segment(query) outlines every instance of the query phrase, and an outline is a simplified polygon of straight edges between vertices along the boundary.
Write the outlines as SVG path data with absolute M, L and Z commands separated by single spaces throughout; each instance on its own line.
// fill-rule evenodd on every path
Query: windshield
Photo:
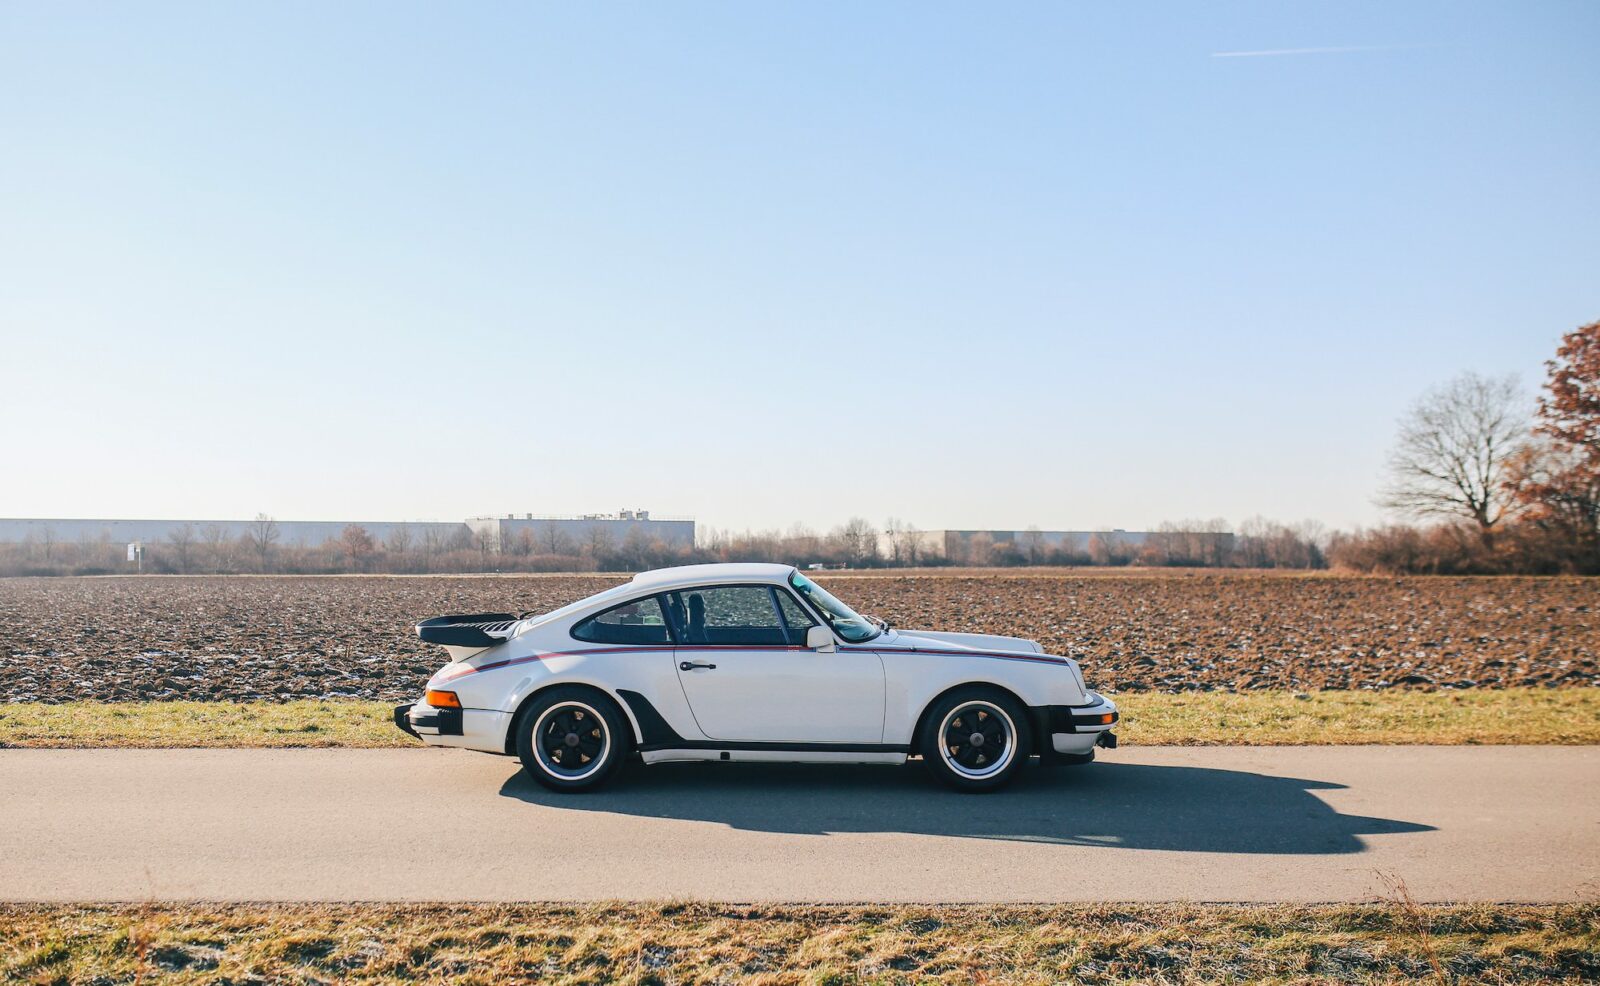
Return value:
M 790 577 L 790 583 L 824 618 L 836 634 L 847 642 L 860 643 L 878 636 L 881 631 L 877 625 L 857 613 L 800 573 L 796 572 Z

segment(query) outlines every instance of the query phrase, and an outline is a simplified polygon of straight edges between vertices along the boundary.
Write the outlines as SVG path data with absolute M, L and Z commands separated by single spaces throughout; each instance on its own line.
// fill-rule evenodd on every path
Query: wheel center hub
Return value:
M 565 735 L 564 740 L 565 745 L 569 747 L 576 747 L 579 743 L 580 740 L 578 734 L 574 732 L 570 732 Z
M 975 747 L 980 747 L 984 745 L 985 741 L 985 736 L 980 732 L 973 732 L 969 738 L 971 745 Z

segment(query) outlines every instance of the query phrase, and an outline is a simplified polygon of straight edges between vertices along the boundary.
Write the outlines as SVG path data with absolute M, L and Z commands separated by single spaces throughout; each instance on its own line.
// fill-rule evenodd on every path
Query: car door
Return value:
M 691 588 L 668 593 L 668 608 L 678 639 L 675 650 L 682 687 L 698 726 L 706 736 L 719 740 L 783 744 L 878 744 L 882 740 L 885 690 L 883 663 L 875 653 L 862 651 L 823 653 L 804 647 L 806 629 L 816 622 L 784 588 L 763 583 Z

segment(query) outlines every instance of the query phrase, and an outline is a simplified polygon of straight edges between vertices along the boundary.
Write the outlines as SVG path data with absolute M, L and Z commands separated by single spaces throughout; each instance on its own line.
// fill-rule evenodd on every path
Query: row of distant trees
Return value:
M 1244 522 L 1235 534 L 1223 520 L 1163 523 L 1140 543 L 1108 532 L 1074 545 L 1049 544 L 1042 531 L 1028 531 L 1011 541 L 980 534 L 961 540 L 951 553 L 933 549 L 926 533 L 896 518 L 879 528 L 859 516 L 823 533 L 798 524 L 785 531 L 735 532 L 711 529 L 695 547 L 667 543 L 636 532 L 618 541 L 603 531 L 590 531 L 579 542 L 555 527 L 524 532 L 504 546 L 462 531 L 442 536 L 436 527 L 398 525 L 381 541 L 360 525 L 348 525 L 337 539 L 317 546 L 284 544 L 276 521 L 260 514 L 241 537 L 229 537 L 220 526 L 178 528 L 163 542 L 145 544 L 144 571 L 171 574 L 391 574 L 584 571 L 630 571 L 697 562 L 773 561 L 838 568 L 949 566 L 1152 566 L 1324 568 L 1326 538 L 1319 524 L 1284 525 L 1258 517 Z M 126 573 L 125 545 L 104 539 L 61 542 L 45 537 L 22 544 L 0 546 L 0 576 Z
M 260 514 L 236 537 L 220 525 L 182 525 L 161 541 L 144 543 L 143 571 L 165 574 L 332 574 L 355 573 L 408 574 L 510 571 L 630 571 L 681 563 L 699 553 L 633 532 L 618 543 L 605 530 L 593 531 L 580 544 L 555 527 L 536 535 L 526 530 L 504 547 L 464 529 L 443 534 L 438 525 L 394 525 L 382 540 L 360 525 L 347 525 L 336 539 L 314 546 L 284 543 L 279 525 L 271 516 Z M 60 542 L 45 532 L 24 544 L 0 545 L 0 575 L 106 574 L 127 572 L 126 545 L 105 538 Z
M 237 538 L 218 525 L 179 528 L 163 543 L 146 545 L 145 571 L 179 573 L 455 573 L 497 571 L 631 571 L 703 561 L 774 561 L 835 567 L 1125 565 L 1315 569 L 1324 567 L 1402 573 L 1600 573 L 1600 321 L 1568 332 L 1547 368 L 1547 378 L 1536 402 L 1527 400 L 1514 379 L 1464 375 L 1420 398 L 1403 419 L 1379 503 L 1412 521 L 1351 532 L 1329 532 L 1313 521 L 1286 525 L 1257 516 L 1231 532 L 1223 520 L 1166 522 L 1139 544 L 1107 533 L 1080 545 L 1052 544 L 1037 530 L 1003 541 L 982 534 L 963 539 L 952 551 L 934 550 L 917 527 L 893 517 L 881 528 L 858 516 L 824 533 L 797 524 L 785 531 L 744 532 L 710 531 L 697 546 L 672 545 L 636 532 L 619 542 L 597 529 L 577 542 L 557 528 L 521 532 L 510 545 L 425 525 L 396 527 L 382 542 L 361 526 L 351 525 L 335 541 L 313 547 L 283 544 L 276 521 L 263 513 Z M 47 536 L 19 545 L 0 545 L 0 575 L 126 573 L 125 546 L 104 540 L 61 543 Z

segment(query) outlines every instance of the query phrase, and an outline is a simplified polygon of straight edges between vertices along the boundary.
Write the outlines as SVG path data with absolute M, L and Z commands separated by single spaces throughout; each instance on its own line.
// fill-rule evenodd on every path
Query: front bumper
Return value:
M 1091 691 L 1088 704 L 1073 706 L 1046 706 L 1038 710 L 1041 755 L 1047 760 L 1053 759 L 1064 762 L 1087 762 L 1096 747 L 1115 748 L 1118 742 L 1111 728 L 1119 721 L 1120 715 L 1113 701 Z

